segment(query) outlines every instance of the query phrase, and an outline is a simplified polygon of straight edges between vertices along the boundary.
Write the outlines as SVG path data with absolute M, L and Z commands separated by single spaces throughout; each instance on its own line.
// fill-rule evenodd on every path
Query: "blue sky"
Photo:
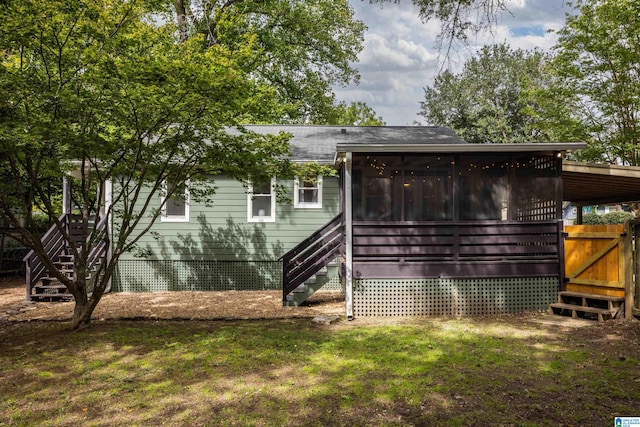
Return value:
M 536 47 L 545 50 L 549 49 L 555 44 L 556 36 L 548 31 L 560 29 L 564 25 L 566 13 L 572 11 L 566 4 L 566 0 L 508 0 L 512 15 L 502 14 L 499 25 L 488 34 L 483 34 L 472 40 L 470 46 L 456 50 L 446 61 L 434 46 L 439 27 L 438 21 L 430 21 L 426 24 L 420 21 L 417 10 L 409 0 L 401 0 L 399 4 L 389 2 L 382 6 L 369 4 L 368 0 L 350 0 L 357 18 L 363 21 L 369 28 L 365 36 L 364 48 L 356 65 L 361 75 L 361 84 L 335 88 L 337 100 L 349 102 L 364 101 L 390 125 L 410 125 L 416 122 L 423 123 L 417 114 L 424 96 L 423 88 L 432 84 L 435 75 L 443 66 L 455 72 L 460 70 L 465 60 L 486 44 L 507 42 L 513 48 L 532 49 Z

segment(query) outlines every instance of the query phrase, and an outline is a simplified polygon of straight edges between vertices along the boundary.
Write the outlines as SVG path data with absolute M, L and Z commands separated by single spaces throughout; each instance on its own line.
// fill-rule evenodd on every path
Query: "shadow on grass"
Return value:
M 506 321 L 442 320 L 433 319 L 408 324 L 379 326 L 353 323 L 325 327 L 313 325 L 307 320 L 220 322 L 97 322 L 91 330 L 75 334 L 64 331 L 65 325 L 49 323 L 16 324 L 1 332 L 0 357 L 0 424 L 39 425 L 201 425 L 607 425 L 614 415 L 640 413 L 640 387 L 637 356 L 628 350 L 630 344 L 640 345 L 640 328 L 637 322 L 626 323 L 622 339 L 602 328 L 592 327 L 565 331 L 529 324 L 510 324 Z

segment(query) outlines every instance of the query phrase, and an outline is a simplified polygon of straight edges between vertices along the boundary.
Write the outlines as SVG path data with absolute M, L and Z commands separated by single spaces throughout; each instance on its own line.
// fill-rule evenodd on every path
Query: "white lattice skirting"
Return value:
M 559 288 L 559 277 L 536 278 L 458 279 L 373 280 L 375 279 L 358 280 L 354 281 L 354 313 L 355 317 L 378 316 L 420 316 L 424 315 L 441 316 L 461 316 L 508 313 L 546 309 L 550 303 L 556 301 Z
M 148 292 L 171 291 L 218 291 L 241 290 L 282 290 L 282 263 L 278 261 L 223 261 L 201 260 L 120 260 L 118 264 L 113 287 L 113 292 Z M 336 273 L 336 277 L 321 288 L 324 290 L 340 290 L 341 286 Z

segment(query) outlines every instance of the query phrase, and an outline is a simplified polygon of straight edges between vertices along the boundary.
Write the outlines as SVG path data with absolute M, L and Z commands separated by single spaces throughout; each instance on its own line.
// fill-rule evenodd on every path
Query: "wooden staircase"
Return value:
M 27 301 L 69 301 L 73 299 L 73 295 L 69 293 L 67 289 L 44 265 L 34 251 L 30 251 L 24 259 L 26 266 Z M 42 238 L 43 245 L 55 268 L 67 278 L 73 281 L 76 276 L 75 259 L 62 234 L 54 225 Z M 89 283 L 95 273 L 99 271 L 98 266 L 106 260 L 106 243 L 102 238 L 92 242 L 89 238 L 87 245 L 90 249 L 88 260 L 90 267 L 86 278 Z M 80 247 L 82 242 L 81 217 L 77 215 L 65 214 L 60 219 L 76 247 Z M 101 233 L 106 225 L 104 220 L 95 226 L 91 221 L 89 225 L 95 233 Z
M 343 214 L 341 213 L 287 253 L 281 258 L 283 263 L 283 306 L 299 306 L 318 290 L 338 274 L 338 267 L 335 261 L 343 250 L 344 234 Z
M 32 289 L 31 301 L 46 301 L 50 302 L 59 301 L 69 301 L 74 298 L 67 290 L 65 286 L 57 279 L 53 277 L 44 276 L 40 280 Z M 74 259 L 73 255 L 68 254 L 68 249 L 64 249 L 62 253 L 58 255 L 57 260 L 53 263 L 66 277 L 72 280 L 75 278 Z
M 558 293 L 558 302 L 550 304 L 550 309 L 553 314 L 562 315 L 569 315 L 574 318 L 591 318 L 596 319 L 600 322 L 610 319 L 624 317 L 624 297 L 602 295 L 571 291 L 563 291 Z
M 285 298 L 284 305 L 287 306 L 297 306 L 301 305 L 318 290 L 328 283 L 338 275 L 338 269 L 337 262 L 334 260 L 328 264 L 328 265 L 317 272 L 303 283 L 291 291 Z

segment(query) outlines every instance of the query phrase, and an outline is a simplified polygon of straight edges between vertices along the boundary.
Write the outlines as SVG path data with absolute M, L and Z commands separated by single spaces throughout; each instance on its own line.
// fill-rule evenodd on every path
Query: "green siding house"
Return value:
M 294 181 L 283 181 L 291 201 L 286 203 L 276 203 L 275 195 L 265 192 L 253 199 L 241 182 L 221 176 L 214 179 L 217 187 L 212 205 L 192 203 L 180 210 L 180 215 L 163 215 L 140 243 L 144 258 L 133 254 L 121 258 L 113 285 L 113 291 L 141 291 L 196 290 L 205 291 L 282 289 L 282 266 L 281 257 L 339 212 L 339 183 L 336 177 L 324 177 L 317 182 L 323 199 L 311 207 L 303 203 L 295 203 L 293 195 Z M 271 203 L 275 207 L 271 214 Z
M 168 201 L 160 219 L 139 244 L 143 257 L 132 253 L 120 259 L 112 287 L 113 291 L 145 291 L 188 290 L 209 291 L 282 289 L 282 256 L 340 212 L 340 189 L 339 178 L 334 176 L 316 177 L 310 183 L 299 177 L 293 180 L 280 180 L 275 176 L 271 182 L 248 185 L 224 176 L 214 176 L 216 191 L 211 204 L 193 202 L 188 203 Z M 286 132 L 293 135 L 290 143 L 293 160 L 300 163 L 313 162 L 326 165 L 334 165 L 336 143 L 325 136 L 333 131 L 340 132 L 340 128 L 319 126 L 247 126 L 250 131 L 267 134 Z M 333 262 L 321 275 L 315 275 L 312 279 L 327 287 L 339 288 L 337 263 Z M 276 200 L 275 188 L 276 184 L 285 190 L 286 203 Z
M 266 134 L 289 133 L 293 161 L 332 165 L 337 175 L 313 179 L 277 180 L 246 185 L 221 175 L 213 177 L 217 189 L 210 206 L 189 200 L 187 185 L 184 198 L 168 200 L 160 218 L 139 245 L 140 253 L 120 258 L 111 290 L 135 292 L 177 290 L 250 290 L 283 289 L 283 305 L 298 305 L 322 286 L 345 290 L 345 313 L 349 319 L 356 316 L 459 315 L 511 312 L 546 308 L 563 287 L 562 186 L 562 153 L 583 148 L 585 144 L 567 143 L 507 144 L 468 144 L 447 127 L 247 126 L 252 131 Z M 287 189 L 289 201 L 277 201 L 274 191 L 276 183 Z

